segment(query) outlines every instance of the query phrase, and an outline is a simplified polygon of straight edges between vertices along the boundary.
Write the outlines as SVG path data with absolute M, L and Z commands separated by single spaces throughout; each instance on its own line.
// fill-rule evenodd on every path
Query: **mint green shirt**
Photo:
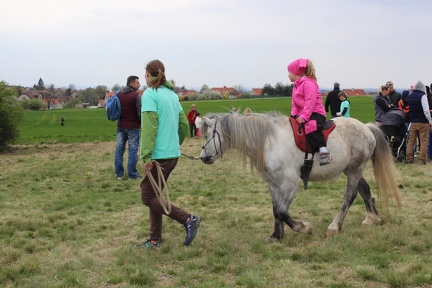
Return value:
M 140 150 L 140 157 L 146 162 L 159 159 L 171 159 L 181 157 L 180 146 L 186 135 L 188 126 L 186 117 L 177 95 L 174 91 L 164 86 L 160 86 L 157 90 L 154 88 L 147 88 L 144 93 L 142 99 L 142 114 Z
M 345 100 L 341 102 L 340 111 L 342 113 L 346 107 L 347 109 L 346 113 L 341 116 L 348 118 L 350 117 L 350 102 L 347 100 Z

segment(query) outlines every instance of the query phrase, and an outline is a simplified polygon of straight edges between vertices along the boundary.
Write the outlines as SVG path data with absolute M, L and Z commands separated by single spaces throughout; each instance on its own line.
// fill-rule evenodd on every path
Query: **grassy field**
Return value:
M 113 169 L 115 122 L 106 121 L 103 109 L 31 112 L 22 128 L 27 137 L 9 153 L 0 155 L 0 287 L 330 287 L 432 287 L 432 178 L 432 165 L 396 165 L 400 171 L 404 207 L 400 212 L 392 205 L 390 210 L 393 215 L 378 226 L 362 226 L 365 213 L 363 201 L 357 198 L 349 211 L 340 233 L 330 238 L 325 237 L 325 231 L 342 204 L 345 182 L 343 175 L 327 182 L 309 183 L 309 190 L 303 190 L 301 185 L 289 212 L 296 218 L 310 222 L 315 232 L 311 235 L 297 234 L 285 226 L 285 238 L 276 243 L 264 242 L 274 229 L 271 199 L 265 182 L 256 174 L 241 169 L 232 153 L 213 165 L 205 165 L 201 162 L 182 157 L 170 178 L 168 185 L 172 202 L 203 219 L 196 238 L 190 247 L 182 245 L 185 235 L 183 226 L 164 217 L 163 246 L 157 251 L 135 249 L 130 246 L 144 241 L 148 235 L 149 223 L 148 209 L 140 203 L 139 181 L 116 179 Z M 252 102 L 196 102 L 199 112 L 217 112 L 233 106 L 250 107 L 258 112 L 271 110 Z M 202 140 L 187 138 L 182 146 L 182 152 L 191 155 L 198 155 L 202 145 Z M 375 196 L 377 191 L 370 162 L 364 174 Z M 374 111 L 369 102 L 358 102 L 352 98 L 353 109 Z M 275 105 L 284 105 L 288 99 L 268 100 Z M 64 114 L 67 126 L 60 127 L 60 119 Z M 374 121 L 365 117 L 359 118 L 364 122 Z M 47 133 L 44 129 L 51 129 L 52 137 Z M 185 107 L 186 112 L 191 103 L 186 102 Z M 46 135 L 39 141 L 37 135 Z M 29 122 L 35 122 L 32 130 Z
M 105 109 L 63 109 L 61 110 L 27 111 L 25 121 L 20 127 L 20 138 L 16 144 L 44 144 L 65 143 L 102 141 L 115 141 L 115 132 L 116 122 L 108 121 L 105 114 Z M 291 98 L 271 98 L 269 99 L 222 100 L 208 101 L 196 101 L 197 109 L 203 115 L 213 112 L 228 112 L 232 107 L 236 107 L 242 110 L 248 106 L 255 112 L 279 111 L 287 115 L 290 115 L 291 103 Z M 351 104 L 351 116 L 363 122 L 374 122 L 374 116 L 373 99 L 369 96 L 363 97 L 354 97 L 350 98 Z M 191 102 L 181 102 L 186 113 L 190 110 Z M 60 120 L 62 116 L 65 118 L 65 126 L 60 126 Z

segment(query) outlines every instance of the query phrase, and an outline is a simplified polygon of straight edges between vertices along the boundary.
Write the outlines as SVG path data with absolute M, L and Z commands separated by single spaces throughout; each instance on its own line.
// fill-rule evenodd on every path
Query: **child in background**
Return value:
M 201 114 L 199 113 L 197 113 L 195 121 L 196 131 L 196 135 L 195 135 L 197 139 L 200 138 L 200 129 L 202 125 L 202 121 Z
M 338 94 L 338 98 L 339 98 L 341 102 L 340 110 L 341 111 L 336 113 L 336 116 L 342 116 L 346 118 L 349 118 L 350 116 L 350 103 L 347 99 L 347 94 L 343 91 L 342 91 Z

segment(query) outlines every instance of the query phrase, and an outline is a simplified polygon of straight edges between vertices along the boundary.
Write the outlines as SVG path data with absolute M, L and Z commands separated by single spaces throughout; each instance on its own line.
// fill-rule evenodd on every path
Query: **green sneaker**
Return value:
M 149 239 L 148 238 L 145 242 L 139 245 L 135 245 L 132 247 L 137 248 L 143 248 L 154 249 L 156 250 L 160 248 L 162 243 L 161 239 L 154 244 L 150 242 L 152 241 Z

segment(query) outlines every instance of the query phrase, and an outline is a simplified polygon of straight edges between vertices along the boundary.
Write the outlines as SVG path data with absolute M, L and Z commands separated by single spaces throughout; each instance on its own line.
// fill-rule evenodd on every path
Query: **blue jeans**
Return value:
M 138 150 L 140 138 L 140 129 L 127 129 L 117 128 L 117 135 L 116 148 L 114 162 L 115 170 L 115 174 L 119 177 L 123 177 L 124 172 L 123 159 L 123 155 L 125 151 L 126 142 L 128 142 L 128 166 L 127 164 L 129 178 L 136 178 L 140 176 L 137 170 L 138 154 Z

